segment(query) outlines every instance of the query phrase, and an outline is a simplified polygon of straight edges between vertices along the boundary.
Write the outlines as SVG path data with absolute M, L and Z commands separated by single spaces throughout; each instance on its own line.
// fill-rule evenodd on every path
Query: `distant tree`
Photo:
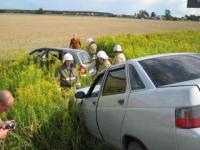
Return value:
M 6 11 L 2 9 L 0 9 L 0 13 L 5 13 Z
M 145 10 L 140 10 L 138 14 L 138 18 L 148 18 L 149 17 L 149 13 Z
M 155 18 L 156 17 L 156 13 L 154 12 L 151 13 L 151 18 Z
M 42 8 L 38 8 L 40 9 L 36 10 L 36 14 L 43 14 L 44 12 Z
M 172 20 L 175 21 L 182 20 L 180 18 L 176 17 L 172 17 Z
M 188 20 L 196 21 L 200 21 L 200 16 L 192 15 L 187 15 L 184 17 Z
M 172 20 L 173 18 L 172 14 L 171 16 L 171 11 L 167 9 L 166 11 L 165 9 L 165 15 L 164 16 L 166 20 Z

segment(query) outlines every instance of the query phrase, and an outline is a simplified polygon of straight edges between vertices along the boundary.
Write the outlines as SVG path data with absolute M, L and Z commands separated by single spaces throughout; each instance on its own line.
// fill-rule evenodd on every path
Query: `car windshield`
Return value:
M 78 54 L 78 55 L 81 60 L 83 64 L 87 64 L 92 62 L 90 55 L 86 52 L 81 52 L 79 53 Z
M 193 55 L 187 54 L 189 55 L 175 55 L 162 57 L 150 59 L 139 61 L 139 62 L 142 66 L 155 85 L 157 87 L 165 85 L 167 85 L 185 81 L 192 80 L 200 78 L 200 55 Z

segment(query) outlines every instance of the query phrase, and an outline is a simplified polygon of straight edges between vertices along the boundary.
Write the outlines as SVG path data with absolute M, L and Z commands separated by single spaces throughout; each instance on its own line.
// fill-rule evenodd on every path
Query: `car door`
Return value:
M 83 102 L 82 105 L 84 116 L 86 128 L 90 131 L 89 132 L 98 138 L 101 138 L 101 136 L 99 132 L 97 121 L 96 111 L 98 103 L 99 94 L 101 89 L 102 81 L 103 81 L 104 73 L 102 74 L 100 74 L 93 83 L 91 87 L 88 92 L 87 97 Z
M 103 137 L 105 141 L 109 142 L 109 143 L 119 147 L 121 146 L 120 144 L 121 138 L 120 140 L 120 135 L 122 124 L 124 118 L 127 102 L 128 96 L 129 96 L 128 92 L 127 92 L 129 88 L 127 83 L 127 74 L 125 65 L 122 65 L 115 68 L 110 69 L 107 75 L 103 89 L 101 95 L 99 99 L 99 105 L 97 109 L 97 118 L 100 130 Z

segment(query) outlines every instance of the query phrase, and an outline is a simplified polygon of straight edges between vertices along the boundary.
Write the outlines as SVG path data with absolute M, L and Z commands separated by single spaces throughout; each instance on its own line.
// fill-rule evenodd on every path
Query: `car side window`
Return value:
M 31 55 L 34 57 L 41 57 L 46 54 L 46 50 L 42 49 L 34 51 Z
M 129 72 L 131 87 L 131 89 L 134 90 L 144 89 L 145 87 L 142 81 L 133 65 L 129 64 Z
M 98 97 L 101 87 L 104 74 L 100 75 L 95 81 L 92 90 L 91 88 L 91 92 L 89 92 L 89 97 Z
M 47 61 L 46 59 L 47 63 L 47 67 L 50 68 L 48 67 L 53 67 L 55 64 L 56 67 L 61 64 L 61 60 L 59 59 L 60 53 L 61 52 L 51 49 L 50 48 L 47 52 L 47 59 L 46 57 Z
M 59 51 L 49 50 L 48 53 L 48 57 L 55 60 L 60 60 L 60 52 Z
M 111 70 L 108 74 L 105 84 L 103 91 L 103 96 L 117 94 L 125 93 L 127 85 L 126 78 L 126 74 L 125 67 L 122 68 L 114 70 Z

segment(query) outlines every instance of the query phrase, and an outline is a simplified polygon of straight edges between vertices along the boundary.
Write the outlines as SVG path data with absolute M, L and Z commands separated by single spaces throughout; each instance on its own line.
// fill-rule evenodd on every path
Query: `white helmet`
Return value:
M 88 45 L 89 44 L 94 41 L 92 38 L 88 38 L 87 41 Z
M 114 46 L 113 51 L 116 52 L 122 52 L 123 51 L 121 46 L 118 44 Z
M 108 59 L 108 56 L 105 51 L 100 51 L 97 53 L 97 57 L 100 58 L 104 59 Z
M 66 53 L 68 54 L 65 54 L 62 61 L 63 61 L 64 64 L 65 62 L 65 61 L 69 60 L 73 61 L 74 60 L 72 55 L 70 53 Z

